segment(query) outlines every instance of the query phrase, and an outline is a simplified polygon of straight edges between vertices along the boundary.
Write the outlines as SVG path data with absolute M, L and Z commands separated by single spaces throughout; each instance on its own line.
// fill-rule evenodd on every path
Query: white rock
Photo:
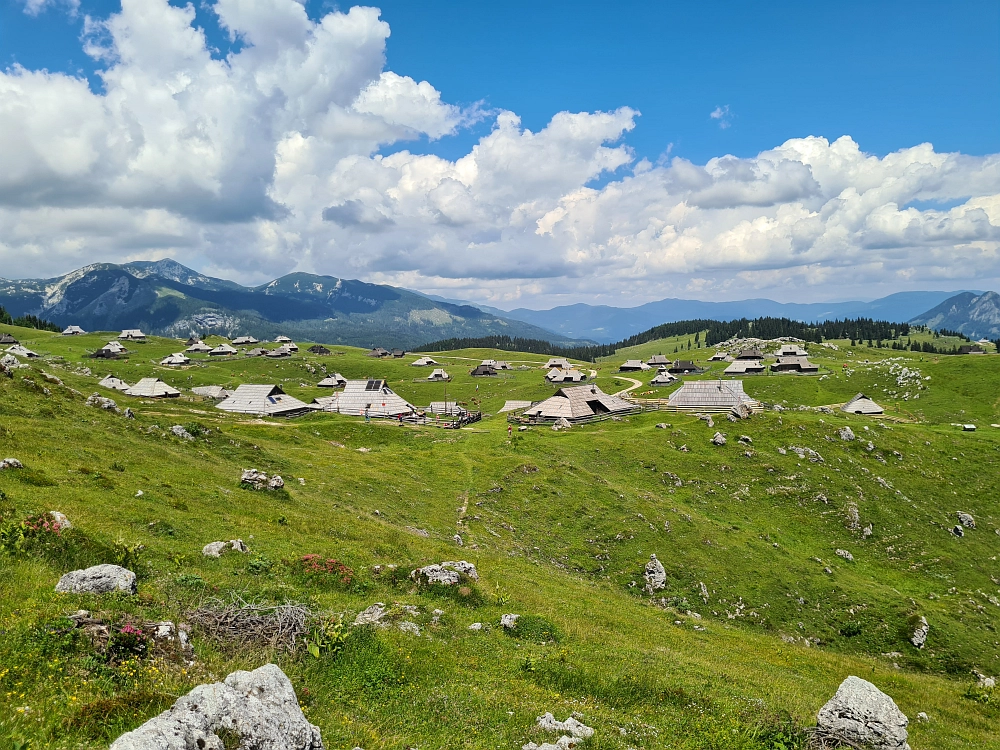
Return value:
M 23 468 L 23 464 L 19 460 L 15 458 L 5 458 L 0 461 L 0 470 L 4 469 L 13 468 Z
M 445 585 L 455 585 L 460 584 L 463 575 L 474 581 L 478 581 L 478 573 L 474 564 L 464 561 L 446 561 L 439 564 L 434 564 L 413 570 L 409 576 L 412 580 L 431 584 L 435 583 Z
M 356 626 L 372 625 L 385 626 L 381 621 L 387 614 L 384 603 L 379 602 L 370 606 L 356 616 L 353 624 Z
M 907 740 L 908 719 L 898 708 L 892 699 L 872 684 L 855 676 L 849 676 L 843 682 L 832 699 L 820 709 L 817 718 L 818 726 L 851 742 L 878 750 L 910 750 Z
M 851 441 L 855 440 L 855 435 L 852 430 L 849 426 L 845 426 L 838 431 L 838 434 L 841 440 L 846 441 Z
M 181 439 L 191 441 L 195 440 L 195 437 L 188 432 L 182 425 L 175 425 L 170 428 L 170 432 L 175 436 Z
M 73 571 L 62 576 L 55 588 L 56 592 L 63 593 L 109 593 L 113 591 L 123 591 L 134 595 L 137 590 L 135 573 L 120 566 L 108 564 L 102 564 L 85 569 Z
M 646 581 L 645 591 L 651 594 L 657 591 L 665 588 L 666 579 L 666 575 L 664 567 L 657 558 L 655 554 L 651 554 L 649 562 L 646 563 L 644 574 L 644 578 Z
M 68 518 L 62 513 L 58 511 L 49 511 L 48 514 L 54 526 L 59 530 L 64 530 L 72 528 L 72 525 Z
M 173 707 L 134 730 L 119 737 L 111 746 L 111 750 L 224 750 L 223 740 L 216 734 L 225 729 L 240 737 L 240 750 L 320 750 L 324 748 L 319 729 L 307 721 L 300 708 L 290 681 L 276 665 L 267 664 L 251 672 L 239 671 L 230 674 L 224 682 L 200 685 L 176 701 Z
M 929 722 L 929 716 L 924 712 L 918 712 L 916 718 L 918 722 L 924 723 Z
M 962 526 L 969 529 L 976 529 L 976 522 L 973 516 L 968 513 L 959 511 L 956 515 Z
M 912 644 L 917 648 L 922 649 L 926 642 L 929 632 L 929 625 L 925 617 L 921 616 L 919 619 L 919 623 L 910 639 Z
M 720 446 L 725 445 L 727 441 L 721 432 L 716 432 L 710 441 L 713 445 Z
M 468 630 L 475 631 L 479 631 L 483 629 L 483 623 L 479 622 L 475 622 L 468 626 Z
M 111 411 L 115 413 L 120 413 L 120 409 L 117 405 L 115 401 L 109 398 L 102 396 L 98 393 L 94 393 L 86 399 L 86 405 Z
M 502 627 L 508 630 L 511 630 L 515 628 L 520 615 L 512 613 L 501 615 L 500 623 Z
M 275 475 L 268 481 L 268 490 L 278 490 L 283 488 L 285 483 L 280 475 Z
M 249 553 L 249 549 L 242 539 L 233 539 L 235 540 L 230 540 L 229 545 L 232 550 L 245 554 Z
M 555 719 L 552 713 L 547 712 L 543 715 L 536 718 L 538 727 L 546 731 L 554 732 L 567 733 L 573 737 L 580 739 L 586 739 L 592 737 L 594 733 L 594 729 L 583 724 L 571 716 L 565 721 L 559 721 Z
M 836 549 L 835 552 L 836 555 L 848 561 L 853 562 L 854 560 L 852 553 L 846 550 L 840 549 Z
M 399 630 L 410 634 L 419 636 L 421 632 L 419 625 L 411 621 L 400 621 L 397 626 Z
M 215 558 L 219 558 L 228 545 L 223 541 L 217 541 L 206 544 L 203 548 L 202 551 L 203 556 Z

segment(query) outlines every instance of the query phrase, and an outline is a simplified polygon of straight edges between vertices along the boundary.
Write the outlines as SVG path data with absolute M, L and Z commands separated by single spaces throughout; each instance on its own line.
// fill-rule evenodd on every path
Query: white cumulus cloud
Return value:
M 356 277 L 504 304 L 591 300 L 630 304 L 670 295 L 815 299 L 943 284 L 985 284 L 1000 277 L 1000 157 L 938 152 L 922 143 L 881 157 L 865 153 L 851 138 L 798 137 L 747 159 L 724 154 L 701 165 L 676 157 L 654 164 L 637 159 L 622 139 L 640 123 L 639 112 L 626 107 L 606 112 L 558 112 L 537 132 L 525 127 L 516 113 L 448 104 L 434 85 L 386 68 L 385 46 L 390 30 L 377 9 L 357 7 L 311 19 L 297 0 L 218 0 L 213 8 L 223 29 L 242 45 L 222 60 L 212 54 L 190 6 L 178 7 L 163 0 L 123 0 L 121 11 L 105 19 L 86 19 L 84 50 L 101 64 L 102 91 L 94 91 L 83 78 L 14 66 L 0 73 L 0 255 L 5 275 L 42 276 L 60 273 L 87 262 L 172 256 L 205 271 L 254 283 L 294 269 Z M 452 160 L 407 150 L 406 142 L 444 139 L 487 116 L 493 126 L 464 155 Z M 723 128 L 732 121 L 728 105 L 709 114 Z

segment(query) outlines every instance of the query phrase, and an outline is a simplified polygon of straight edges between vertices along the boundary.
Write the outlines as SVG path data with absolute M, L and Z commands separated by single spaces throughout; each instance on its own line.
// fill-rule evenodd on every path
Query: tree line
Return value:
M 54 323 L 45 320 L 33 315 L 25 315 L 14 318 L 9 313 L 3 306 L 0 306 L 0 324 L 4 324 L 22 327 L 55 332 L 61 332 L 63 329 Z
M 665 338 L 705 333 L 704 345 L 710 347 L 734 338 L 773 339 L 787 337 L 820 344 L 825 340 L 850 340 L 852 345 L 867 343 L 870 347 L 899 349 L 944 354 L 958 354 L 958 347 L 939 346 L 929 342 L 902 341 L 914 330 L 908 323 L 895 323 L 867 318 L 841 319 L 812 323 L 806 323 L 785 318 L 762 317 L 754 319 L 741 318 L 729 321 L 694 319 L 662 324 L 614 343 L 572 346 L 557 345 L 545 340 L 496 335 L 481 337 L 451 338 L 429 343 L 418 348 L 422 353 L 470 348 L 481 348 L 542 354 L 593 362 L 599 358 L 615 354 L 618 350 Z M 968 337 L 958 332 L 942 330 L 934 333 L 935 338 L 945 335 L 968 341 Z

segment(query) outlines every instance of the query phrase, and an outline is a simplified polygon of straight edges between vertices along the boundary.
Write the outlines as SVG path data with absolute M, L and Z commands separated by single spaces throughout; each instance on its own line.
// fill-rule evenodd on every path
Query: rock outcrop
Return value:
M 644 578 L 646 582 L 645 591 L 651 594 L 665 588 L 666 578 L 665 570 L 662 564 L 657 558 L 655 554 L 651 554 L 649 562 L 646 563 L 644 574 Z
M 120 409 L 114 400 L 100 395 L 99 393 L 94 393 L 86 399 L 86 405 L 114 412 L 115 413 L 121 413 Z
M 102 564 L 85 569 L 73 571 L 62 576 L 55 588 L 56 592 L 63 593 L 91 593 L 100 594 L 121 591 L 131 594 L 137 593 L 136 577 L 135 573 L 120 566 L 109 564 Z
M 230 674 L 224 682 L 201 685 L 177 700 L 173 707 L 134 730 L 119 737 L 111 746 L 111 750 L 188 750 L 192 748 L 203 750 L 224 750 L 224 744 L 219 732 L 239 736 L 239 750 L 324 750 L 319 728 L 309 723 L 301 711 L 293 688 L 288 678 L 276 665 L 268 664 L 251 672 L 239 671 Z
M 912 644 L 919 649 L 923 648 L 926 642 L 929 632 L 929 624 L 924 616 L 920 616 L 919 620 L 913 634 L 910 639 Z
M 846 441 L 852 441 L 856 439 L 856 437 L 852 430 L 849 426 L 845 426 L 838 431 L 838 434 L 841 440 Z
M 834 737 L 877 750 L 910 750 L 907 731 L 908 719 L 899 709 L 891 698 L 872 684 L 855 676 L 849 676 L 843 682 L 832 699 L 820 709 L 817 719 L 819 729 Z
M 968 529 L 976 529 L 976 522 L 973 516 L 968 513 L 959 511 L 956 515 L 961 525 Z
M 464 576 L 474 581 L 478 581 L 478 573 L 474 564 L 464 561 L 447 561 L 439 564 L 434 564 L 413 570 L 410 575 L 411 579 L 418 582 L 431 584 L 454 585 L 459 584 Z
M 248 553 L 249 549 L 242 539 L 235 539 L 228 541 L 216 541 L 205 545 L 202 550 L 202 554 L 208 557 L 219 558 L 228 548 L 244 554 Z

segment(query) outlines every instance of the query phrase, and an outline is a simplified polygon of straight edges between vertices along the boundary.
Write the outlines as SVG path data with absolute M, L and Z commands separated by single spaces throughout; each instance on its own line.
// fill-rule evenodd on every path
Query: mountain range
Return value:
M 496 315 L 532 324 L 567 337 L 588 339 L 603 343 L 619 341 L 660 324 L 695 319 L 730 320 L 742 318 L 782 317 L 805 322 L 864 317 L 893 322 L 908 322 L 955 296 L 957 292 L 916 291 L 897 293 L 868 302 L 856 301 L 817 303 L 782 303 L 767 299 L 754 299 L 720 302 L 668 298 L 634 307 L 623 308 L 601 305 L 576 304 L 540 310 L 522 308 L 506 311 L 477 304 L 480 309 Z M 469 305 L 474 303 L 431 297 L 438 301 Z
M 915 318 L 911 322 L 936 329 L 946 329 L 962 333 L 973 339 L 986 338 L 993 340 L 1000 340 L 1000 294 L 991 291 L 984 293 L 963 292 L 954 296 Z
M 143 329 L 147 333 L 185 337 L 190 334 L 252 335 L 263 339 L 282 334 L 301 339 L 360 346 L 386 346 L 410 348 L 429 341 L 453 337 L 478 337 L 501 334 L 547 340 L 557 344 L 581 344 L 531 324 L 495 315 L 473 306 L 439 302 L 403 289 L 305 273 L 292 273 L 255 288 L 201 274 L 170 259 L 122 264 L 93 264 L 54 279 L 0 280 L 0 302 L 13 317 L 30 314 L 64 325 L 76 324 L 87 330 Z
M 360 346 L 415 347 L 434 340 L 502 335 L 545 340 L 558 345 L 615 342 L 663 323 L 692 319 L 725 320 L 774 316 L 807 322 L 862 317 L 919 324 L 959 331 L 971 337 L 1000 338 L 1000 295 L 994 292 L 901 292 L 868 302 L 858 301 L 801 304 L 759 299 L 721 302 L 665 299 L 630 308 L 576 304 L 541 310 L 521 308 L 509 311 L 390 286 L 296 272 L 253 288 L 205 275 L 169 259 L 121 264 L 93 264 L 53 279 L 0 280 L 0 303 L 13 316 L 32 314 L 61 325 L 77 324 L 90 331 L 141 327 L 145 332 L 171 336 L 195 334 L 252 335 L 264 339 L 283 333 L 301 339 Z

